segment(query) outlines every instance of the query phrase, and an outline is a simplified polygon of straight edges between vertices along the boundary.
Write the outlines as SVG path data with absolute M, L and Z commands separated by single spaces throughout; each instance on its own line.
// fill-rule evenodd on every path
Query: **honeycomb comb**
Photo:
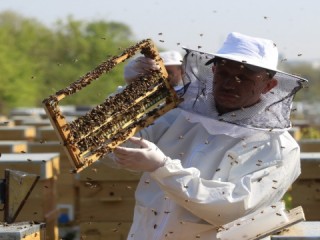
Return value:
M 79 79 L 63 89 L 43 100 L 44 108 L 66 152 L 69 159 L 75 168 L 72 172 L 79 172 L 107 154 L 112 152 L 114 148 L 127 140 L 137 132 L 151 124 L 159 117 L 170 110 L 174 108 L 182 101 L 167 80 L 167 72 L 156 48 L 151 39 L 146 39 L 124 50 L 122 54 L 110 58 L 102 63 Z M 94 80 L 98 79 L 102 74 L 106 74 L 120 63 L 132 57 L 139 52 L 145 56 L 154 60 L 159 67 L 159 70 L 151 70 L 127 86 L 120 92 L 108 97 L 100 104 L 95 106 L 85 114 L 68 123 L 59 106 L 60 101 L 69 96 L 76 93 L 86 87 Z

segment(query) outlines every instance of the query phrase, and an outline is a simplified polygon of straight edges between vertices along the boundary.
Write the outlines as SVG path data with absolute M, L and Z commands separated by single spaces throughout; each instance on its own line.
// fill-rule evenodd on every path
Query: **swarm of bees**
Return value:
M 125 141 L 141 129 L 149 125 L 166 112 L 177 106 L 181 102 L 176 93 L 167 80 L 167 73 L 156 48 L 151 40 L 147 39 L 140 42 L 135 45 L 125 49 L 121 55 L 112 57 L 104 62 L 72 84 L 43 100 L 44 107 L 70 159 L 75 167 L 74 172 L 78 172 L 90 165 L 112 151 L 117 146 Z M 144 75 L 142 75 L 135 81 L 125 87 L 123 91 L 109 97 L 102 103 L 94 107 L 83 116 L 81 116 L 69 123 L 66 120 L 59 108 L 59 102 L 64 98 L 77 92 L 86 87 L 94 80 L 99 78 L 102 74 L 107 73 L 118 64 L 132 57 L 138 52 L 156 61 L 160 68 L 159 70 L 151 70 Z

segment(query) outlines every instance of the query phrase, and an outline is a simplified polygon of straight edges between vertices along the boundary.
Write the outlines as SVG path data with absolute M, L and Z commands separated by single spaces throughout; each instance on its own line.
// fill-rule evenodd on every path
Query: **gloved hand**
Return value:
M 130 84 L 131 82 L 139 77 L 139 75 L 146 74 L 148 71 L 153 70 L 157 70 L 161 68 L 156 64 L 156 62 L 155 61 L 149 58 L 142 56 L 141 56 L 128 62 L 128 63 L 124 68 L 124 77 L 127 84 Z
M 128 140 L 141 147 L 139 148 L 128 148 L 119 146 L 115 148 L 114 153 L 116 157 L 116 162 L 123 167 L 133 170 L 140 171 L 151 172 L 164 165 L 167 159 L 167 156 L 153 143 L 149 141 L 136 137 L 132 137 Z

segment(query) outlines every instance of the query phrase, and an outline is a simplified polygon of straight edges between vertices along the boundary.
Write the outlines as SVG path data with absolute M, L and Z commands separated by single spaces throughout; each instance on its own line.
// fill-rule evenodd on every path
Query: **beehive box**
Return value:
M 113 168 L 99 161 L 98 161 L 93 164 L 76 175 L 77 181 L 77 198 L 76 219 L 81 223 L 80 228 L 80 233 L 91 239 L 125 239 L 129 231 L 129 227 L 132 223 L 135 200 L 134 195 L 141 173 L 132 172 L 121 169 Z M 122 225 L 118 230 L 118 224 Z
M 39 118 L 41 119 L 26 119 L 21 122 L 21 125 L 26 126 L 33 126 L 37 128 L 40 127 L 47 126 L 51 126 L 50 120 L 49 119 L 45 119 Z
M 40 179 L 47 179 L 55 177 L 59 174 L 59 153 L 10 153 L 6 154 L 2 154 L 1 157 L 0 166 L 2 170 L 7 169 L 5 168 L 36 174 L 40 176 Z M 4 171 L 0 171 L 0 176 L 3 176 Z
M 58 224 L 57 226 L 58 212 L 56 198 L 56 179 L 59 172 L 59 153 L 23 153 L 17 154 L 14 153 L 10 154 L 2 154 L 0 161 L 0 178 L 4 178 L 4 169 L 9 169 L 21 171 L 40 176 L 40 180 L 37 183 L 16 219 L 16 221 L 37 221 L 46 223 L 46 229 L 48 238 L 54 240 L 58 240 Z M 0 211 L 0 216 L 3 220 L 3 213 Z
M 289 131 L 289 132 L 295 140 L 298 140 L 296 141 L 300 140 L 302 135 L 301 130 L 299 127 L 292 127 Z
M 25 121 L 29 121 L 29 120 L 33 121 L 37 121 L 43 119 L 38 115 L 21 115 L 23 116 L 17 115 L 13 115 L 15 116 L 11 116 L 10 119 L 11 120 L 14 122 L 14 125 L 19 126 L 23 125 L 24 120 Z
M 134 204 L 135 204 L 134 193 L 141 175 L 141 173 L 131 172 L 123 169 L 113 168 L 99 161 L 98 161 L 85 169 L 76 175 L 77 179 L 78 205 L 77 214 L 79 221 L 83 222 L 95 220 L 96 221 L 132 221 Z M 106 210 L 101 213 L 100 209 Z
M 298 141 L 301 151 L 302 152 L 320 152 L 320 139 L 302 139 Z
M 59 174 L 57 177 L 57 204 L 71 204 L 74 208 L 75 200 L 75 175 L 71 173 L 72 167 L 73 167 L 71 163 L 66 154 L 65 150 L 58 141 L 46 141 L 42 142 L 28 142 L 27 148 L 29 153 L 40 153 L 55 152 L 59 152 L 60 156 L 59 169 Z
M 25 141 L 0 141 L 0 153 L 17 153 L 26 152 L 27 150 L 27 142 Z
M 13 127 L 7 126 L 0 126 L 0 140 L 34 140 L 36 136 L 36 128 L 33 126 L 11 126 Z
M 55 132 L 53 127 L 51 126 L 44 126 L 37 128 L 36 133 L 36 140 L 41 141 L 59 141 L 57 134 Z
M 44 223 L 23 222 L 20 222 L 11 224 L 0 223 L 0 240 L 46 240 L 46 227 Z
M 130 229 L 131 223 L 109 222 L 89 222 L 87 223 L 81 223 L 80 226 L 80 238 L 88 240 L 123 240 L 127 239 L 127 236 Z
M 302 173 L 296 181 L 292 186 L 291 192 L 292 198 L 292 203 L 293 207 L 302 206 L 304 210 L 307 221 L 315 221 L 320 220 L 320 153 L 301 153 L 301 165 Z

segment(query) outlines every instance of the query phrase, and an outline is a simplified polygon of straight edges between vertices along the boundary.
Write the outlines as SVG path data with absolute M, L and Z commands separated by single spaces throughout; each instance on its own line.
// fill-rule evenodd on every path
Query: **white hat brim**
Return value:
M 288 79 L 298 80 L 306 82 L 308 82 L 309 81 L 305 78 L 301 77 L 297 75 L 291 74 L 277 69 L 271 68 L 266 68 L 264 65 L 263 67 L 258 64 L 250 62 L 250 60 L 248 61 L 249 60 L 244 61 L 242 57 L 240 56 L 228 54 L 222 54 L 210 53 L 197 50 L 189 48 L 183 47 L 183 49 L 197 52 L 201 54 L 211 55 L 213 60 L 214 57 L 219 57 L 221 58 L 230 60 L 245 64 L 247 64 L 253 66 L 258 67 L 276 72 L 276 74 L 278 73 L 284 75 L 286 75 Z M 211 59 L 208 59 L 208 63 L 210 60 Z

